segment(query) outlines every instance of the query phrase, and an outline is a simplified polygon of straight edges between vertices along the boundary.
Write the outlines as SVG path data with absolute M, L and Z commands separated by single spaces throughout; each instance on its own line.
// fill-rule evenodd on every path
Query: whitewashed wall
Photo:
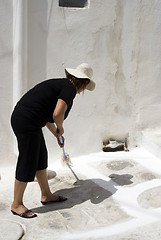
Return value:
M 13 159 L 13 147 L 12 134 L 10 128 L 10 116 L 12 108 L 13 101 L 12 97 L 13 81 L 13 56 L 12 58 L 13 50 L 13 39 L 12 35 L 13 23 L 13 19 L 12 2 L 3 0 L 4 1 L 0 1 L 0 163 L 3 164 L 8 163 L 11 158 Z
M 8 160 L 12 156 L 13 150 L 12 136 L 9 124 L 9 116 L 12 108 L 13 98 L 12 92 L 15 92 L 16 80 L 21 82 L 16 95 L 18 99 L 25 91 L 44 79 L 64 76 L 64 67 L 74 67 L 83 62 L 87 62 L 94 68 L 94 76 L 93 78 L 96 82 L 96 88 L 94 92 L 86 92 L 82 95 L 76 97 L 73 108 L 68 118 L 65 123 L 66 150 L 73 156 L 101 150 L 102 140 L 111 138 L 122 139 L 130 135 L 130 142 L 132 146 L 138 143 L 139 132 L 144 129 L 153 127 L 160 124 L 161 113 L 160 109 L 161 101 L 160 87 L 161 63 L 161 1 L 157 0 L 136 0 L 132 1 L 128 0 L 90 0 L 88 7 L 83 9 L 63 8 L 58 6 L 58 0 L 9 0 L 7 1 L 0 1 L 0 25 L 2 33 L 0 37 L 1 44 L 0 49 L 1 54 L 0 57 L 1 66 L 0 75 L 1 80 L 0 91 L 1 100 L 0 104 L 1 112 L 1 152 L 0 161 Z M 60 152 L 51 134 L 44 129 L 51 160 L 59 156 Z M 26 16 L 22 15 L 24 27 L 27 33 L 22 34 L 21 26 L 16 25 L 16 19 L 21 17 L 17 10 L 18 6 L 26 8 Z M 20 40 L 21 46 L 15 46 L 12 36 L 12 28 L 20 29 L 21 34 L 16 33 L 16 37 Z M 21 64 L 16 61 L 18 57 L 22 58 Z M 25 68 L 21 73 L 16 69 Z M 14 53 L 12 58 L 12 50 Z

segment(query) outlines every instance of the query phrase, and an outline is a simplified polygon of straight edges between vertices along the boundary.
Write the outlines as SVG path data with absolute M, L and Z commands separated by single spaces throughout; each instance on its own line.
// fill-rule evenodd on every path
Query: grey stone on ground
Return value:
M 48 180 L 52 179 L 56 177 L 56 172 L 51 170 L 48 170 L 47 172 Z
M 161 224 L 159 220 L 158 222 L 146 225 L 147 226 L 140 227 L 130 231 L 128 231 L 125 233 L 124 233 L 117 235 L 113 235 L 109 237 L 101 238 L 98 240 L 144 240 L 153 240 L 151 239 L 160 240 L 161 238 Z
M 143 182 L 158 178 L 160 178 L 161 177 L 156 174 L 151 173 L 150 171 L 141 165 L 130 159 L 110 160 L 111 161 L 107 160 L 104 159 L 103 161 L 99 161 L 99 163 L 95 163 L 97 162 L 91 164 L 93 168 L 94 167 L 97 168 L 100 173 L 102 173 L 107 176 L 110 177 L 112 176 L 113 180 L 112 178 L 113 182 L 115 177 L 115 179 L 117 184 L 121 186 L 125 183 L 124 185 L 129 185 L 129 187 L 132 187 L 137 184 Z M 129 182 L 128 179 L 128 174 L 129 176 Z M 130 181 L 131 179 L 131 183 Z
M 161 206 L 161 187 L 159 186 L 160 187 L 156 187 L 148 190 L 139 195 L 138 199 L 137 199 L 139 204 L 140 204 L 141 207 L 149 209 L 147 208 L 160 208 Z
M 138 172 L 136 176 L 140 177 L 142 180 L 147 181 L 157 178 L 158 176 L 153 174 L 149 172 Z
M 8 209 L 8 205 L 4 203 L 1 202 L 0 205 L 0 211 L 3 211 Z
M 115 161 L 111 161 L 108 163 L 107 163 L 106 167 L 110 169 L 110 170 L 114 170 L 117 171 L 127 168 L 132 167 L 135 165 L 130 162 L 131 161 L 125 160 L 119 160 L 121 161 L 115 160 Z
M 0 239 L 3 240 L 17 240 L 21 239 L 24 234 L 24 230 L 22 226 L 19 223 L 13 222 L 9 220 L 0 220 Z

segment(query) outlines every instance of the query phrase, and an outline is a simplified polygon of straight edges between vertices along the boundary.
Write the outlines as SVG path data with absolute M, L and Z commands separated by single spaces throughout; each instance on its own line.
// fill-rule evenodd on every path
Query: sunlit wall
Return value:
M 96 83 L 96 88 L 94 92 L 87 92 L 76 97 L 73 108 L 68 118 L 64 123 L 66 143 L 66 150 L 73 156 L 101 150 L 103 139 L 109 139 L 124 140 L 127 136 L 132 147 L 139 143 L 139 134 L 142 130 L 160 125 L 161 111 L 160 112 L 161 98 L 160 90 L 161 60 L 161 2 L 157 0 L 132 1 L 128 0 L 97 0 L 79 1 L 83 5 L 74 7 L 70 5 L 65 7 L 59 5 L 59 0 L 9 0 L 0 2 L 0 73 L 0 108 L 1 112 L 0 139 L 1 146 L 0 157 L 0 162 L 6 162 L 15 158 L 15 140 L 10 127 L 10 115 L 16 102 L 29 88 L 46 79 L 57 77 L 64 77 L 64 67 L 74 68 L 82 62 L 87 62 L 93 67 L 94 73 L 93 79 Z M 53 136 L 44 127 L 44 132 L 51 161 L 57 158 L 61 153 Z

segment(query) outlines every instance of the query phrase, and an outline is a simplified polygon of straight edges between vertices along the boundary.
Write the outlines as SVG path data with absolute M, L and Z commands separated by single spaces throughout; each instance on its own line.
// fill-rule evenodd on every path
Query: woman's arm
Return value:
M 46 125 L 47 127 L 53 135 L 55 135 L 56 138 L 57 136 L 57 129 L 53 123 L 46 122 L 48 123 Z
M 55 123 L 50 123 L 48 121 L 46 125 L 47 127 L 50 131 L 52 134 L 53 132 L 53 136 L 54 134 L 57 139 L 58 143 L 60 147 L 64 147 L 64 142 L 65 140 L 63 136 L 62 135 L 63 144 L 60 143 L 59 136 L 57 130 L 57 129 L 54 124 Z
M 63 132 L 64 134 L 63 124 L 65 112 L 67 108 L 67 104 L 61 99 L 58 99 L 55 109 L 53 113 L 53 119 L 55 124 L 47 122 L 46 127 L 47 125 L 47 127 L 51 132 L 52 133 L 54 134 L 58 141 L 58 143 L 62 148 L 64 145 L 64 137 L 62 137 L 63 139 L 63 145 L 61 144 L 59 140 L 59 136 L 62 136 Z
M 57 130 L 56 130 L 58 134 L 58 136 L 62 135 L 64 132 L 63 126 L 64 116 L 67 109 L 67 104 L 62 99 L 58 99 L 55 109 L 53 113 L 53 119 L 57 127 Z

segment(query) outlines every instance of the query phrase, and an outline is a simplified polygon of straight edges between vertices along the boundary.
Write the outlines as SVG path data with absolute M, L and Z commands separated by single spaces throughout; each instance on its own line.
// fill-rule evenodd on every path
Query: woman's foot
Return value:
M 37 216 L 37 215 L 33 213 L 33 212 L 29 210 L 22 204 L 18 205 L 16 204 L 12 204 L 11 208 L 11 212 L 15 215 L 16 215 L 27 218 L 32 218 Z
M 48 203 L 56 202 L 60 202 L 65 201 L 68 199 L 65 197 L 52 194 L 51 195 L 47 197 L 48 196 L 42 196 L 41 201 L 42 204 L 45 205 Z

